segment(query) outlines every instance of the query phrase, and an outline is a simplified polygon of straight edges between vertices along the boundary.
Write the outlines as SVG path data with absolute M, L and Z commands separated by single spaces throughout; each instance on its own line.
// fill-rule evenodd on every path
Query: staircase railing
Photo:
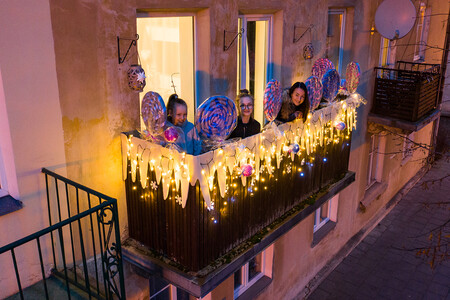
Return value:
M 31 247 L 30 243 L 36 242 L 36 248 L 41 270 L 43 289 L 46 299 L 52 298 L 47 282 L 49 274 L 59 277 L 64 281 L 68 299 L 71 299 L 71 291 L 75 289 L 84 291 L 89 299 L 93 298 L 102 299 L 125 299 L 125 293 L 118 217 L 117 200 L 95 191 L 44 168 L 47 198 L 47 209 L 49 221 L 48 227 L 0 248 L 0 255 L 9 252 L 13 263 L 20 298 L 24 300 L 24 290 L 22 286 L 20 272 L 27 267 L 18 264 L 16 249 L 20 247 Z

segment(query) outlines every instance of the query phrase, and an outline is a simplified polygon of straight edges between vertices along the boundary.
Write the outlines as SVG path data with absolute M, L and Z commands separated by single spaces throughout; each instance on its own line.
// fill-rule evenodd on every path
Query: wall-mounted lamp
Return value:
M 370 31 L 369 31 L 371 36 L 373 36 L 376 31 L 374 22 L 373 21 L 371 27 Z
M 312 44 L 312 42 L 311 31 L 314 26 L 313 24 L 310 24 L 303 32 L 300 36 L 301 37 L 296 38 L 296 29 L 299 28 L 306 28 L 304 27 L 298 27 L 294 26 L 294 32 L 293 43 L 294 43 L 298 42 L 309 30 L 310 36 L 310 40 L 308 43 L 307 42 L 303 48 L 303 56 L 305 60 L 312 59 L 314 56 L 314 48 Z

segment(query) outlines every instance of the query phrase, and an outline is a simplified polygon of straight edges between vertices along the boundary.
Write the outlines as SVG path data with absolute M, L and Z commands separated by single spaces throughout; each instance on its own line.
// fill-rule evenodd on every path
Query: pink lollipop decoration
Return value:
M 340 78 L 339 74 L 336 69 L 332 69 L 327 71 L 327 72 L 323 77 L 322 81 L 323 89 L 323 96 L 328 102 L 332 102 L 334 101 L 339 89 L 340 83 Z
M 347 89 L 350 94 L 355 93 L 357 89 L 360 79 L 360 75 L 361 73 L 359 64 L 354 62 L 350 62 L 347 67 L 346 72 Z
M 162 133 L 166 120 L 166 108 L 162 98 L 158 93 L 150 91 L 146 93 L 143 99 L 141 106 L 141 111 L 143 120 L 150 135 L 155 136 Z
M 249 164 L 244 165 L 241 169 L 242 171 L 242 173 L 241 174 L 246 177 L 247 177 L 251 176 L 253 172 L 253 167 Z
M 312 72 L 311 70 L 312 76 L 315 76 L 319 78 L 319 80 L 322 80 L 323 77 L 328 70 L 333 69 L 335 68 L 333 64 L 329 59 L 325 58 L 319 58 L 321 59 L 317 59 L 312 67 Z
M 282 100 L 282 90 L 280 84 L 277 80 L 273 79 L 267 83 L 264 94 L 264 102 L 263 100 L 264 108 L 264 113 L 268 121 L 273 121 L 277 117 L 278 113 L 281 108 Z
M 322 96 L 322 84 L 318 77 L 312 76 L 305 81 L 305 86 L 306 84 L 308 94 L 308 98 L 310 102 L 310 110 L 314 110 L 315 109 L 319 106 Z
M 179 136 L 179 133 L 175 128 L 171 126 L 172 127 L 168 127 L 164 132 L 164 136 L 167 142 L 172 143 L 176 142 Z

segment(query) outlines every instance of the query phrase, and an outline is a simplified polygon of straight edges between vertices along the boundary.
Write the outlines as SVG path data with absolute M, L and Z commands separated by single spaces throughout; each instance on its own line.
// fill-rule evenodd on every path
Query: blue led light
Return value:
M 304 173 L 302 171 L 300 174 L 301 177 L 304 177 Z
M 323 158 L 323 161 L 326 162 L 327 162 L 327 158 Z

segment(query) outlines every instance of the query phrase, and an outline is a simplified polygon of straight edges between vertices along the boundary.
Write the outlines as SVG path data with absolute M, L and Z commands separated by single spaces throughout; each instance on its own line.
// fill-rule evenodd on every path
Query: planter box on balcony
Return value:
M 437 103 L 437 98 L 440 79 L 440 66 L 438 65 L 405 62 L 398 61 L 395 69 L 385 68 L 375 68 L 376 74 L 372 112 L 379 115 L 415 122 L 424 116 L 435 108 Z
M 259 134 L 198 156 L 185 155 L 135 137 L 122 135 L 122 144 L 128 214 L 129 236 L 150 248 L 157 255 L 168 258 L 186 271 L 198 271 L 220 258 L 227 263 L 236 247 L 257 242 L 268 226 L 276 225 L 277 221 L 295 207 L 299 209 L 315 201 L 315 193 L 347 174 L 351 135 L 355 122 L 357 100 L 350 98 L 313 113 L 307 125 L 300 121 L 283 124 Z M 254 172 L 252 176 L 244 178 L 234 170 L 245 162 L 253 165 Z M 301 150 L 296 154 L 289 152 L 285 145 L 298 143 Z M 340 131 L 333 128 L 336 120 L 344 121 L 348 128 Z

